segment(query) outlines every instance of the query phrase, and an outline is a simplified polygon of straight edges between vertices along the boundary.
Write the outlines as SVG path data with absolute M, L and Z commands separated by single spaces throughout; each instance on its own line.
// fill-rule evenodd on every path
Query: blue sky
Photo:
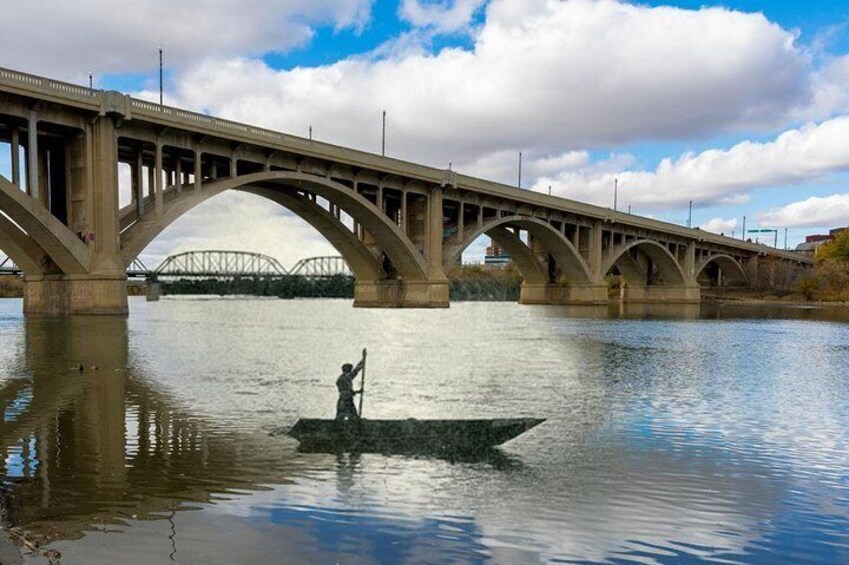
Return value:
M 232 0 L 207 5 L 201 10 L 154 0 L 130 8 L 120 25 L 103 15 L 104 0 L 83 0 L 65 11 L 0 0 L 0 7 L 15 14 L 22 25 L 0 40 L 0 65 L 84 83 L 93 70 L 96 87 L 158 97 L 157 44 L 165 46 L 165 102 L 305 136 L 311 124 L 318 139 L 371 151 L 379 151 L 379 120 L 383 108 L 388 112 L 387 151 L 392 156 L 467 173 L 514 184 L 519 150 L 525 155 L 524 187 L 612 207 L 614 178 L 619 180 L 619 209 L 685 224 L 690 200 L 694 202 L 693 225 L 740 237 L 744 215 L 749 228 L 788 228 L 791 247 L 808 235 L 849 223 L 849 9 L 840 2 L 669 1 L 621 2 L 610 0 L 294 0 L 285 3 L 257 0 L 251 10 Z M 156 257 L 190 246 L 236 247 L 225 234 L 236 210 L 265 220 L 246 223 L 232 237 L 254 232 L 250 244 L 289 263 L 305 250 L 325 254 L 329 244 L 287 215 L 256 202 L 229 197 L 190 214 L 156 240 L 147 253 Z M 38 52 L 24 49 L 23 32 L 43 35 Z M 180 26 L 180 12 L 195 19 L 196 26 Z M 293 232 L 309 242 L 291 242 Z M 480 242 L 470 254 L 480 256 Z

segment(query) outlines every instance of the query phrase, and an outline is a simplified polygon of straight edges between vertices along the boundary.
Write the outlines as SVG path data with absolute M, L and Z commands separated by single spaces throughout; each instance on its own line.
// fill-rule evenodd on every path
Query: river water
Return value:
M 0 506 L 5 527 L 20 527 L 43 546 L 24 555 L 25 563 L 100 564 L 233 563 L 848 563 L 849 552 L 849 309 L 660 307 L 631 309 L 534 307 L 505 303 L 456 303 L 448 310 L 363 310 L 344 300 L 208 299 L 177 297 L 150 304 L 131 297 L 130 318 L 24 319 L 19 300 L 0 300 L 0 442 L 4 464 Z M 303 417 L 333 417 L 339 364 L 357 361 L 362 347 L 369 347 L 364 415 L 375 418 L 545 417 L 548 421 L 482 458 L 461 460 L 406 456 L 299 453 L 295 441 L 277 432 Z

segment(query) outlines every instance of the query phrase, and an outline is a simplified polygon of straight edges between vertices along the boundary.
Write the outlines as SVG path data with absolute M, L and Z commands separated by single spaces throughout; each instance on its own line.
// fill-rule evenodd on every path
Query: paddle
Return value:
M 367 351 L 364 347 L 362 358 L 362 380 L 360 393 L 359 406 L 359 415 L 362 419 L 363 401 L 366 369 L 366 359 Z

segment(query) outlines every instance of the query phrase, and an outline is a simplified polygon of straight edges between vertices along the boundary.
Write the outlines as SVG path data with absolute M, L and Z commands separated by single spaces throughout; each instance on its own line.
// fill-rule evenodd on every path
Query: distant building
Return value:
M 491 239 L 490 244 L 486 249 L 486 254 L 484 260 L 484 265 L 492 267 L 506 267 L 510 261 L 510 257 L 501 247 L 498 243 Z
M 833 241 L 839 233 L 849 228 L 846 227 L 831 229 L 827 235 L 820 234 L 810 235 L 805 237 L 805 242 L 799 244 L 795 249 L 796 252 L 802 254 L 813 257 L 816 253 L 819 247 L 826 243 Z

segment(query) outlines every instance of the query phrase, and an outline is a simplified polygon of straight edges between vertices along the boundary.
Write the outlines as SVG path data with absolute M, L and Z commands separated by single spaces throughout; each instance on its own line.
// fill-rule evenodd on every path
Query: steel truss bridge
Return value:
M 0 275 L 19 275 L 23 273 L 14 262 L 10 258 L 0 254 Z
M 354 276 L 344 259 L 339 256 L 327 256 L 313 257 L 300 260 L 288 271 L 277 259 L 263 254 L 243 251 L 205 250 L 185 252 L 169 256 L 153 271 L 138 273 L 157 278 L 273 278 L 291 276 L 299 276 L 309 278 L 323 278 L 335 276 Z
M 298 276 L 308 278 L 326 278 L 336 276 L 352 277 L 353 275 L 346 261 L 340 256 L 320 256 L 301 259 L 290 269 L 286 269 L 277 259 L 263 254 L 243 251 L 204 250 L 179 253 L 169 256 L 156 268 L 152 270 L 137 258 L 127 271 L 128 278 L 253 278 L 271 278 L 291 276 Z M 10 258 L 0 254 L 0 275 L 22 275 L 21 271 Z

